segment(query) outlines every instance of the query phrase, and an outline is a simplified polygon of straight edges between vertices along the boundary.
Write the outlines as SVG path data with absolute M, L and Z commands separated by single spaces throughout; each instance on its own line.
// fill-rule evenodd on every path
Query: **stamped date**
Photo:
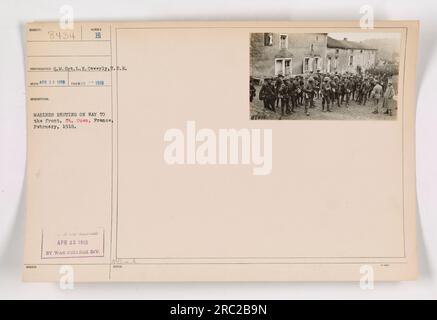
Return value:
M 42 236 L 42 251 L 41 253 L 42 259 L 65 258 L 77 258 L 100 257 L 104 257 L 104 232 L 100 228 L 99 230 L 88 232 L 55 232 L 43 231 Z

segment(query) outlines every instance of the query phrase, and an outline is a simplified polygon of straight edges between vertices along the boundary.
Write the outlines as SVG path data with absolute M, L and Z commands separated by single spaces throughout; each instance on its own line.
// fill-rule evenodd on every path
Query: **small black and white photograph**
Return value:
M 401 33 L 363 32 L 337 33 L 276 33 L 267 32 L 250 34 L 250 120 L 396 120 L 398 109 L 399 75 L 401 51 Z

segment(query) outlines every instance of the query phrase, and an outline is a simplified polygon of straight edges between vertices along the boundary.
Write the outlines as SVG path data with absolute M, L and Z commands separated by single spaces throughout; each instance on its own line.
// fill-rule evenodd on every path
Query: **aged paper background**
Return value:
M 248 116 L 249 34 L 253 32 L 326 32 L 360 30 L 356 22 L 313 22 L 309 23 L 253 22 L 218 23 L 77 23 L 74 31 L 82 40 L 63 43 L 46 42 L 37 36 L 57 28 L 57 24 L 29 24 L 28 28 L 40 28 L 41 32 L 28 33 L 28 67 L 70 64 L 104 64 L 126 66 L 127 71 L 114 71 L 104 74 L 108 87 L 28 87 L 29 130 L 28 181 L 28 215 L 24 279 L 32 281 L 59 280 L 59 265 L 73 265 L 77 281 L 128 281 L 209 280 L 216 281 L 359 280 L 361 265 L 373 265 L 378 280 L 414 279 L 416 275 L 414 154 L 415 70 L 418 26 L 416 22 L 380 22 L 372 32 L 401 32 L 402 38 L 400 108 L 397 121 L 250 121 Z M 184 130 L 187 120 L 195 120 L 198 128 L 273 128 L 273 172 L 267 176 L 253 176 L 249 166 L 168 166 L 163 162 L 164 132 L 172 127 Z M 32 112 L 104 112 L 114 120 L 113 124 L 84 126 L 76 130 L 34 131 Z M 63 233 L 86 234 L 102 245 L 103 255 L 49 259 L 42 254 L 53 242 L 49 238 Z M 87 41 L 86 34 L 97 28 L 102 30 L 102 42 Z M 89 76 L 85 74 L 69 73 L 69 84 Z M 38 80 L 34 72 L 28 72 L 28 84 Z M 49 100 L 30 100 L 30 98 L 50 96 Z

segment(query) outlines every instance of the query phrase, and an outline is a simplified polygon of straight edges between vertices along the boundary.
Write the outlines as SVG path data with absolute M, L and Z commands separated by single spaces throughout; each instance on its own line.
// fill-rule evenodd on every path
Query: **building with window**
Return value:
M 280 74 L 286 76 L 319 71 L 325 70 L 325 60 L 327 48 L 327 34 L 305 34 L 259 33 L 251 34 L 251 49 L 250 54 L 251 56 L 252 76 L 257 77 L 276 76 Z
M 376 61 L 377 49 L 372 48 L 358 42 L 350 41 L 346 38 L 339 40 L 327 36 L 327 53 L 326 60 L 327 58 L 326 71 L 330 73 L 332 72 L 345 73 L 343 72 L 357 73 L 364 72 L 368 69 L 376 65 Z
M 255 78 L 261 78 L 275 76 L 281 74 L 285 76 L 294 75 L 305 74 L 318 71 L 331 73 L 336 72 L 340 73 L 349 72 L 353 73 L 362 72 L 376 64 L 376 56 L 377 50 L 366 46 L 360 43 L 346 40 L 337 40 L 330 37 L 325 33 L 303 34 L 295 33 L 291 34 L 283 33 L 255 33 L 251 35 L 250 44 L 251 76 Z

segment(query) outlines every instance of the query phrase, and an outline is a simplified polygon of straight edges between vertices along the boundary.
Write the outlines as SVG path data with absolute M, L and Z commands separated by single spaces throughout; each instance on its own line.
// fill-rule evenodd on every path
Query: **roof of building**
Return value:
M 348 39 L 343 40 L 339 40 L 332 38 L 328 36 L 327 39 L 327 47 L 330 48 L 352 49 L 376 50 L 376 48 L 371 47 L 359 42 L 352 41 L 346 40 Z

